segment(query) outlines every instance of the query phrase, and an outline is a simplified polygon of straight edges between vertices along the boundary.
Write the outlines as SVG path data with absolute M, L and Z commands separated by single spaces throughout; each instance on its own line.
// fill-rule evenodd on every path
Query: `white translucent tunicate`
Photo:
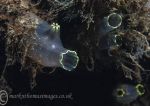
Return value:
M 105 34 L 121 26 L 122 22 L 122 16 L 116 13 L 112 13 L 110 14 L 106 17 L 104 17 L 104 18 L 101 25 L 100 30 L 101 33 L 104 34 Z
M 121 46 L 122 42 L 122 37 L 119 35 L 113 34 L 109 34 L 111 35 L 107 35 L 109 36 L 108 39 L 108 46 L 109 48 L 113 46 Z
M 102 49 L 107 49 L 108 50 L 112 48 L 113 47 L 117 47 L 121 46 L 122 42 L 122 37 L 119 35 L 113 34 L 109 33 L 111 34 L 108 34 L 102 37 L 104 38 L 101 38 L 101 41 L 99 43 L 99 48 Z
M 32 14 L 30 18 L 27 19 L 32 19 L 32 23 L 34 23 L 35 33 L 35 41 L 31 42 L 31 46 L 28 51 L 28 56 L 35 61 L 44 66 L 49 67 L 61 67 L 66 70 L 70 71 L 76 68 L 77 65 L 79 60 L 79 57 L 78 57 L 76 52 L 74 51 L 69 50 L 63 47 L 60 37 L 60 25 L 57 24 L 59 23 L 52 23 L 50 26 L 47 22 L 40 19 L 36 16 Z
M 136 100 L 138 97 L 144 95 L 145 91 L 144 86 L 141 84 L 137 84 L 136 86 L 128 84 L 120 84 L 115 90 L 114 88 L 113 95 L 116 99 L 117 102 L 124 104 L 129 104 Z

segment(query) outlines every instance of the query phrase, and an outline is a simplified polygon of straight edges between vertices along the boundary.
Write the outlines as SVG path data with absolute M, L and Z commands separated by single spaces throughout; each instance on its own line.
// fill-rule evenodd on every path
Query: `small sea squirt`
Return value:
M 137 84 L 136 86 L 127 84 L 121 84 L 113 91 L 113 95 L 116 99 L 116 101 L 122 104 L 129 104 L 134 101 L 140 96 L 144 95 L 145 91 L 144 86 L 141 84 Z
M 35 29 L 33 33 L 34 35 L 34 40 L 29 41 L 30 45 L 30 47 L 28 50 L 28 57 L 29 57 L 36 62 L 46 67 L 60 67 L 66 70 L 70 71 L 76 68 L 78 64 L 79 58 L 76 52 L 68 49 L 64 48 L 60 38 L 60 25 L 57 23 L 53 23 L 49 25 L 48 22 L 45 21 L 41 19 L 32 13 L 30 13 L 20 19 L 20 23 L 25 27 Z

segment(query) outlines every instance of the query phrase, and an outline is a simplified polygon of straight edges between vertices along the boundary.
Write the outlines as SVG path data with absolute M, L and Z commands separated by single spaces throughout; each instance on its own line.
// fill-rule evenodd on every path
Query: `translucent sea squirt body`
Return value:
M 115 90 L 114 88 L 113 95 L 116 99 L 117 102 L 124 104 L 129 104 L 134 101 L 140 96 L 144 95 L 145 91 L 144 86 L 141 84 L 137 84 L 136 86 L 128 84 L 120 84 Z
M 34 40 L 32 42 L 30 42 L 30 44 L 31 45 L 30 48 L 28 49 L 28 55 L 29 57 L 38 63 L 46 67 L 62 67 L 63 69 L 70 71 L 76 68 L 78 64 L 78 61 L 79 61 L 79 57 L 77 56 L 77 53 L 75 51 L 69 50 L 63 47 L 62 43 L 60 38 L 60 25 L 58 23 L 53 23 L 50 25 L 46 21 L 44 21 L 36 16 L 36 15 L 33 14 L 29 14 L 29 16 L 27 16 L 28 17 L 27 20 L 22 20 L 21 23 L 24 23 L 24 25 L 29 28 L 34 28 L 35 29 L 35 32 L 34 33 L 35 36 L 34 36 Z M 25 24 L 26 23 L 28 22 L 28 24 Z M 29 24 L 29 22 L 32 22 Z M 30 25 L 32 23 L 32 25 Z
M 121 26 L 122 22 L 122 16 L 120 14 L 114 13 L 109 14 L 108 16 L 104 17 L 104 18 L 101 25 L 100 32 L 104 34 L 105 34 Z

